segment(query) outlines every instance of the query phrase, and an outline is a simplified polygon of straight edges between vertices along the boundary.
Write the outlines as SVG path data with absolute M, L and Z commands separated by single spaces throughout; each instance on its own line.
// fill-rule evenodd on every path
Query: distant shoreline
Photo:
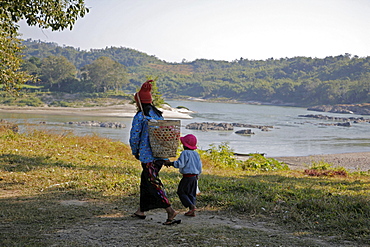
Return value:
M 8 106 L 0 105 L 0 112 L 15 113 L 41 114 L 60 115 L 75 115 L 92 116 L 115 117 L 122 117 L 131 118 L 135 115 L 137 111 L 135 106 L 131 104 L 125 104 L 121 105 L 108 106 L 96 107 L 81 107 L 77 108 L 69 107 L 33 107 L 25 106 L 27 107 Z M 192 117 L 187 113 L 189 112 L 184 112 L 178 109 L 167 107 L 164 109 L 162 109 L 164 118 L 188 119 Z
M 257 105 L 276 106 L 285 107 L 289 107 L 306 108 L 307 110 L 319 112 L 332 113 L 337 113 L 347 115 L 355 114 L 357 115 L 370 116 L 370 103 L 354 104 L 345 104 L 323 105 L 317 105 L 313 106 L 305 105 L 299 105 L 295 103 L 285 103 L 278 101 L 269 102 L 253 101 L 240 101 L 227 99 L 223 100 L 218 100 L 195 98 L 191 97 L 186 99 L 168 99 L 166 100 L 181 101 L 198 101 L 210 103 L 215 103 L 236 104 Z

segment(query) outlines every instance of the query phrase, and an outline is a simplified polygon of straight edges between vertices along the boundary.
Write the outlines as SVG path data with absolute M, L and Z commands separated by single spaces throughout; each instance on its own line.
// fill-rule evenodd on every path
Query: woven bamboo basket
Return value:
M 155 157 L 161 158 L 176 157 L 176 155 L 179 143 L 180 131 L 181 125 L 180 120 L 158 120 L 154 122 L 149 121 L 148 124 L 150 144 L 152 149 L 154 158 Z

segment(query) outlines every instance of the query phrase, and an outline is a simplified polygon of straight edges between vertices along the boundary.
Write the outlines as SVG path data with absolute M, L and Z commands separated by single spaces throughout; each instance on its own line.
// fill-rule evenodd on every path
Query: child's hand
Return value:
M 172 162 L 168 161 L 170 160 L 165 160 L 164 166 L 165 164 L 166 167 L 170 167 Z

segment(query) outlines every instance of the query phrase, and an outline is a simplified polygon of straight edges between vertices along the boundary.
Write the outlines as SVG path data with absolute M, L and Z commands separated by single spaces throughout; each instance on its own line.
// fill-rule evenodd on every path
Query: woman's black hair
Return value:
M 153 110 L 156 114 L 157 115 L 160 117 L 162 117 L 163 112 L 158 109 L 153 105 L 150 103 L 142 103 L 143 111 L 143 112 L 145 116 L 149 116 L 149 113 L 150 109 L 154 109 Z M 142 109 L 139 109 L 139 113 L 141 110 Z

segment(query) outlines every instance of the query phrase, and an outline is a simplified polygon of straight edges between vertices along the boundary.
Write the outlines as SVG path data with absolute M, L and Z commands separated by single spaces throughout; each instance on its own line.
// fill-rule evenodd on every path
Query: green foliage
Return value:
M 214 166 L 222 168 L 237 168 L 241 163 L 241 161 L 237 160 L 234 155 L 234 153 L 230 146 L 229 146 L 227 142 L 223 142 L 219 145 L 211 144 L 209 149 L 205 151 L 201 151 L 202 156 L 208 158 L 213 162 Z
M 27 81 L 32 78 L 23 71 L 20 71 L 21 61 L 22 63 L 20 52 L 21 54 L 21 44 L 20 40 L 15 37 L 15 34 L 11 33 L 7 33 L 4 31 L 4 27 L 0 26 L 0 90 L 2 90 L 11 93 L 15 93 L 20 90 L 20 86 Z M 2 18 L 0 13 L 0 23 Z
M 49 105 L 56 107 L 73 107 L 74 105 L 75 104 L 64 101 L 54 101 Z
M 100 57 L 94 61 L 90 64 L 82 68 L 82 75 L 83 81 L 92 87 L 89 91 L 92 92 L 105 92 L 109 90 L 122 90 L 123 85 L 128 84 L 127 74 L 125 66 L 115 61 L 108 57 Z M 89 88 L 85 88 L 86 91 Z
M 44 103 L 40 98 L 29 95 L 21 94 L 17 96 L 17 97 L 9 95 L 6 95 L 2 97 L 0 97 L 0 104 L 10 105 L 17 106 L 30 106 L 37 107 L 42 106 L 45 104 Z
M 48 84 L 50 88 L 55 84 L 60 88 L 63 81 L 70 78 L 74 78 L 77 72 L 76 67 L 69 61 L 63 56 L 50 56 L 42 60 L 42 64 L 40 70 L 41 70 L 41 74 L 40 78 L 42 82 L 42 84 Z
M 316 58 L 304 57 L 258 60 L 239 59 L 231 62 L 199 59 L 192 62 L 174 63 L 167 63 L 154 57 L 132 49 L 111 47 L 103 49 L 96 49 L 88 51 L 81 51 L 72 47 L 60 47 L 52 43 L 45 43 L 27 40 L 23 42 L 28 46 L 25 55 L 28 62 L 36 54 L 41 59 L 50 56 L 64 56 L 79 69 L 90 65 L 100 57 L 107 57 L 125 66 L 127 70 L 127 79 L 129 83 L 122 84 L 122 89 L 133 93 L 147 78 L 156 78 L 158 89 L 166 98 L 197 97 L 220 100 L 258 101 L 279 104 L 311 105 L 324 104 L 360 103 L 370 101 L 370 89 L 369 85 L 370 77 L 370 57 L 360 57 L 347 54 L 334 57 L 330 56 L 322 59 Z M 84 87 L 77 88 L 80 92 L 90 90 L 96 86 L 95 82 L 83 81 Z M 33 60 L 35 66 L 28 66 L 31 71 L 36 72 L 37 61 Z
M 12 1 L 6 0 L 1 2 L 1 10 L 0 15 L 3 21 L 7 21 L 3 25 L 8 29 L 14 28 L 15 24 L 10 25 L 14 22 L 14 24 L 25 18 L 27 24 L 30 26 L 38 26 L 41 28 L 51 28 L 52 31 L 62 30 L 66 28 L 72 29 L 73 26 L 78 17 L 83 17 L 89 10 L 85 8 L 83 0 L 76 0 L 74 1 L 68 0 L 56 2 L 51 0 L 41 0 L 37 1 L 23 0 Z
M 17 99 L 17 105 L 20 106 L 31 106 L 38 107 L 43 105 L 43 103 L 39 98 L 35 98 L 33 97 L 31 98 Z
M 242 167 L 243 170 L 250 170 L 267 171 L 288 170 L 289 170 L 289 167 L 285 164 L 277 160 L 272 158 L 267 158 L 263 156 L 265 155 L 259 154 L 250 154 L 250 158 L 243 162 Z
M 159 91 L 157 84 L 158 77 L 154 78 L 153 78 L 149 76 L 148 78 L 147 76 L 147 80 L 153 80 L 153 82 L 151 82 L 152 86 L 152 92 L 153 104 L 157 107 L 161 107 L 165 102 L 163 98 L 161 93 Z
M 71 29 L 78 17 L 82 17 L 89 11 L 84 5 L 84 0 L 78 0 L 74 1 L 70 0 L 61 1 L 43 0 L 36 1 L 24 0 L 11 1 L 5 0 L 0 2 L 0 79 L 1 89 L 11 93 L 19 90 L 19 86 L 32 78 L 21 70 L 21 66 L 22 58 L 21 54 L 22 48 L 20 40 L 17 38 L 19 26 L 17 24 L 20 20 L 24 19 L 29 26 L 33 26 L 37 25 L 41 28 L 50 28 L 54 31 L 69 28 Z
M 267 158 L 260 154 L 250 154 L 248 159 L 244 161 L 239 160 L 235 157 L 234 152 L 226 142 L 224 142 L 219 145 L 211 144 L 209 149 L 206 151 L 201 151 L 202 156 L 209 159 L 213 162 L 214 166 L 221 168 L 240 168 L 243 170 L 267 171 L 289 170 L 287 165 L 272 158 Z
M 188 110 L 190 109 L 184 106 L 178 106 L 175 108 L 180 109 L 184 109 Z
M 303 172 L 306 174 L 312 176 L 346 176 L 348 175 L 348 171 L 345 168 L 341 167 L 332 167 L 332 164 L 322 161 L 318 161 L 320 162 L 312 162 L 311 166 Z
M 277 221 L 297 232 L 302 231 L 309 231 L 314 233 L 325 232 L 329 235 L 360 241 L 365 241 L 369 235 L 370 223 L 367 219 L 370 215 L 370 205 L 366 202 L 370 199 L 367 191 L 369 179 L 364 177 L 342 178 L 312 178 L 287 172 L 281 173 L 265 173 L 240 176 L 202 176 L 199 182 L 200 190 L 205 194 L 199 197 L 199 203 L 206 205 L 213 205 L 217 208 L 223 208 L 232 212 L 236 211 L 244 215 L 250 215 L 254 217 L 272 217 Z
M 309 169 L 320 170 L 327 170 L 332 168 L 332 164 L 331 163 L 323 162 L 325 161 L 320 161 L 318 162 L 312 162 L 309 168 Z

